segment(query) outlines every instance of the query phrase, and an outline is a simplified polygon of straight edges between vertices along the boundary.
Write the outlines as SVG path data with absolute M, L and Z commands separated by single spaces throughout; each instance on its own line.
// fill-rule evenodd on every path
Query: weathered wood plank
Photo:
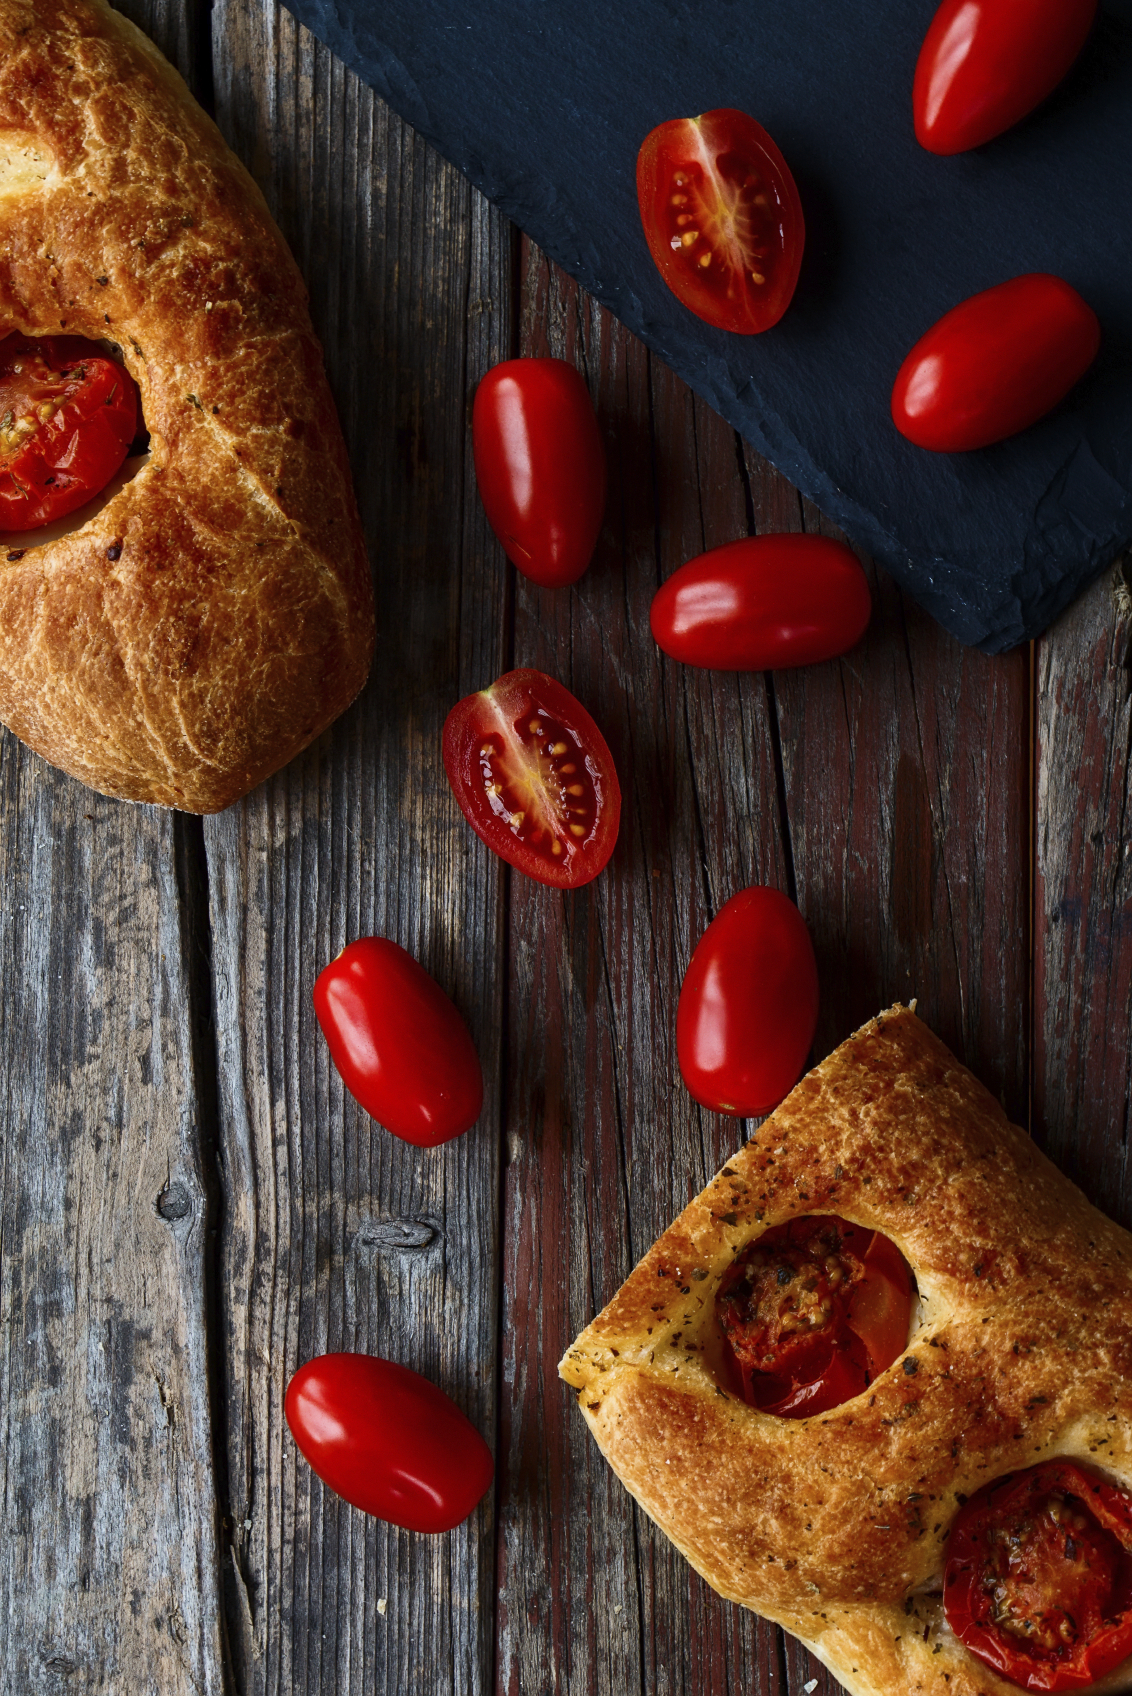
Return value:
M 684 558 L 746 529 L 745 495 L 733 433 L 528 243 L 524 243 L 522 351 L 572 358 L 587 377 L 609 453 L 611 493 L 595 563 L 573 589 L 547 592 L 517 577 L 514 661 L 556 674 L 590 708 L 610 743 L 625 794 L 621 837 L 610 865 L 595 883 L 566 897 L 518 876 L 511 880 L 502 1401 L 498 1693 L 554 1692 L 602 1695 L 782 1688 L 777 1633 L 714 1595 L 646 1520 L 603 1463 L 555 1370 L 569 1341 L 611 1295 L 639 1256 L 741 1140 L 743 1126 L 695 1108 L 680 1082 L 674 1048 L 675 999 L 692 946 L 720 903 L 752 880 L 785 883 L 772 742 L 764 681 L 684 671 L 659 655 L 648 628 L 649 605 L 658 582 Z
M 1128 600 L 1129 566 L 1124 564 L 1121 601 L 1115 576 L 1106 572 L 1038 643 L 1035 923 L 1034 1130 L 1051 1157 L 1107 1212 L 1126 1226 L 1132 1225 L 1132 1182 L 1128 1160 L 1132 1108 L 1132 608 Z
M 202 920 L 195 901 L 193 825 L 170 815 L 106 800 L 53 770 L 4 732 L 0 744 L 0 957 L 5 994 L 0 1001 L 0 1473 L 0 1686 L 11 1692 L 82 1690 L 178 1696 L 224 1690 L 207 1331 L 208 1250 L 212 1208 L 195 1014 L 196 952 Z M 197 7 L 137 2 L 123 8 L 191 78 Z
M 283 1399 L 287 1377 L 312 1354 L 342 1348 L 381 1354 L 417 1368 L 449 1391 L 491 1441 L 495 1432 L 498 1277 L 497 1228 L 502 882 L 498 865 L 462 822 L 441 769 L 439 732 L 451 703 L 501 670 L 506 611 L 502 570 L 468 489 L 467 397 L 480 372 L 508 351 L 511 256 L 508 226 L 281 10 L 258 0 L 222 0 L 215 9 L 217 114 L 222 127 L 256 173 L 312 287 L 312 308 L 343 420 L 377 577 L 379 651 L 368 690 L 347 716 L 287 771 L 206 828 L 214 914 L 213 960 L 220 1077 L 224 1293 L 222 1310 L 234 1585 L 230 1611 L 239 1686 L 250 1692 L 466 1695 L 489 1687 L 492 1661 L 493 1518 L 491 1497 L 463 1527 L 441 1538 L 413 1537 L 349 1509 L 315 1480 L 285 1431 Z M 467 1017 L 484 1064 L 488 1092 L 479 1126 L 442 1150 L 413 1150 L 375 1125 L 343 1093 L 312 1015 L 313 977 L 347 940 L 367 932 L 393 936 L 434 973 Z

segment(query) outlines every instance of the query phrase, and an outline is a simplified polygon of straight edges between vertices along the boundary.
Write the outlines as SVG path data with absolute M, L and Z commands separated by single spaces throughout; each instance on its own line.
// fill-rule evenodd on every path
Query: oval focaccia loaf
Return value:
M 99 509 L 60 534 L 0 536 L 0 718 L 47 759 L 104 793 L 203 813 L 222 808 L 291 758 L 343 711 L 364 683 L 373 647 L 372 587 L 345 451 L 299 272 L 254 183 L 171 67 L 139 31 L 100 0 L 0 0 L 0 333 L 77 335 L 113 343 L 138 385 L 150 447 L 146 462 Z
M 1099 1213 L 1006 1117 L 996 1101 L 908 1009 L 896 1008 L 869 1023 L 808 1075 L 650 1250 L 604 1310 L 575 1341 L 560 1366 L 607 1461 L 641 1505 L 716 1591 L 787 1627 L 807 1644 L 855 1696 L 1017 1696 L 1017 1688 L 970 1655 L 946 1625 L 941 1604 L 942 1555 L 958 1504 L 993 1478 L 1056 1456 L 1071 1456 L 1132 1488 L 1132 1237 Z M 863 1395 L 810 1419 L 780 1419 L 742 1403 L 727 1388 L 713 1303 L 720 1280 L 737 1255 L 766 1229 L 800 1215 L 830 1213 L 885 1233 L 900 1248 L 915 1274 L 920 1304 L 907 1350 Z M 1097 1692 L 1132 1689 L 1132 1663 L 1090 1688 Z

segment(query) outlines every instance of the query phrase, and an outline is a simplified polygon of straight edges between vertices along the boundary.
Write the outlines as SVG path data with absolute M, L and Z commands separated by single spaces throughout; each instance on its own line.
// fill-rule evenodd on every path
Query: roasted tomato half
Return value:
M 703 320 L 719 328 L 743 334 L 761 333 L 779 321 L 794 295 L 806 236 L 801 205 L 792 175 L 774 141 L 754 119 L 735 109 L 718 109 L 694 118 L 669 120 L 651 131 L 640 148 L 637 166 L 638 198 L 645 236 L 661 277 L 681 302 Z
M 1096 14 L 1096 0 L 943 0 L 929 27 L 917 61 L 913 91 L 913 111 L 917 138 L 924 148 L 939 155 L 951 155 L 980 145 L 1011 127 L 1049 95 L 1070 69 L 1085 43 Z
M 944 1607 L 949 1626 L 973 1655 L 1025 1690 L 1052 1692 L 1089 1687 L 1132 1657 L 1132 1495 L 1072 1460 L 1058 1459 L 1006 1476 L 980 1490 L 959 1509 L 948 1541 L 944 1577 Z
M 1084 374 L 1099 351 L 1100 329 L 1096 316 L 1076 291 L 1057 276 L 1038 273 L 1022 275 L 966 299 L 947 313 L 914 346 L 900 368 L 892 392 L 891 411 L 898 430 L 918 446 L 940 452 L 957 452 L 988 446 L 1030 426 L 1052 409 Z
M 95 343 L 75 337 L 27 338 L 12 334 L 0 342 L 0 532 L 35 530 L 79 508 L 104 488 L 122 465 L 139 426 L 138 391 L 130 375 Z
M 820 535 L 770 534 L 745 538 L 710 550 L 679 567 L 656 594 L 649 614 L 653 637 L 664 652 L 685 664 L 727 670 L 767 670 L 811 664 L 840 655 L 853 647 L 863 634 L 872 611 L 866 574 L 847 545 Z
M 364 937 L 348 945 L 317 977 L 313 994 L 315 1010 L 336 1067 L 348 1090 L 369 1114 L 397 1136 L 418 1146 L 436 1146 L 466 1131 L 479 1117 L 483 1094 L 482 1069 L 468 1029 L 452 1001 L 415 959 L 395 942 L 381 937 Z
M 604 449 L 587 386 L 574 366 L 555 358 L 520 358 L 495 365 L 478 384 L 473 409 L 473 451 L 478 488 L 490 525 L 515 567 L 534 582 L 553 589 L 576 581 L 588 567 L 600 532 L 605 505 L 606 469 Z
M 367 1513 L 412 1531 L 435 1533 L 453 1529 L 473 1511 L 493 1481 L 492 1454 L 477 1430 L 444 1392 L 411 1369 L 380 1358 L 354 1353 L 333 1353 L 314 1358 L 296 1371 L 286 1391 L 285 1414 L 292 1436 L 314 1472 L 343 1499 Z
M 908 1266 L 893 1243 L 880 1233 L 831 1215 L 802 1217 L 768 1230 L 742 1253 L 721 1281 L 715 1305 L 733 1381 L 749 1404 L 780 1417 L 799 1418 L 826 1411 L 859 1394 L 906 1349 L 914 1291 Z
M 544 883 L 570 889 L 589 882 L 603 869 L 614 849 L 620 817 L 620 789 L 610 750 L 589 713 L 562 684 L 534 669 L 520 669 L 505 674 L 487 689 L 464 698 L 448 713 L 443 736 L 443 761 L 450 784 L 467 821 L 488 846 L 516 869 Z
M 733 895 L 707 927 L 695 949 L 682 982 L 677 1011 L 677 1055 L 681 1074 L 692 1097 L 707 1108 L 740 1117 L 767 1113 L 785 1097 L 799 1077 L 813 1041 L 819 1007 L 817 967 L 807 927 L 795 904 L 774 888 L 755 886 Z

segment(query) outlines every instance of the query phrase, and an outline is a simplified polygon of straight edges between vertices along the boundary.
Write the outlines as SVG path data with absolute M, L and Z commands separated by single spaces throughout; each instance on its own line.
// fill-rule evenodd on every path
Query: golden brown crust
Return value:
M 560 1365 L 605 1456 L 629 1490 L 712 1586 L 794 1631 L 860 1696 L 1003 1696 L 1016 1689 L 971 1657 L 946 1628 L 938 1596 L 944 1546 L 958 1501 L 997 1476 L 1055 1455 L 1075 1456 L 1132 1486 L 1132 1237 L 1101 1215 L 1005 1116 L 995 1100 L 908 1009 L 897 1008 L 869 1023 L 809 1075 L 656 1243 Z M 915 1272 L 922 1310 L 905 1354 L 861 1397 L 809 1420 L 782 1420 L 755 1410 L 726 1393 L 714 1313 L 714 1291 L 736 1254 L 764 1230 L 797 1215 L 826 1212 L 881 1230 L 899 1245 Z
M 373 592 L 344 447 L 297 268 L 250 177 L 151 43 L 100 0 L 0 0 L 0 330 L 112 339 L 139 386 L 151 445 L 150 461 L 94 517 L 68 536 L 23 550 L 0 543 L 0 718 L 48 759 L 105 793 L 207 813 L 227 805 L 292 757 L 344 710 L 364 682 L 373 648 Z

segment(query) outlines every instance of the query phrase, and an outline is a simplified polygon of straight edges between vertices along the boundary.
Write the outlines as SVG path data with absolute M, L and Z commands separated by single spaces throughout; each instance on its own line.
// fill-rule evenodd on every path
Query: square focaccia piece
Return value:
M 603 1454 L 631 1494 L 713 1588 L 797 1634 L 856 1696 L 1007 1696 L 1019 1688 L 968 1651 L 948 1626 L 942 1605 L 942 1576 L 949 1531 L 964 1501 L 999 1477 L 1055 1459 L 1072 1459 L 1113 1483 L 1132 1488 L 1132 1237 L 1099 1213 L 1006 1117 L 997 1102 L 908 1009 L 897 1007 L 870 1022 L 812 1071 L 660 1238 L 606 1307 L 570 1347 L 560 1367 Z M 776 1417 L 741 1400 L 727 1367 L 716 1296 L 731 1264 L 763 1232 L 800 1216 L 825 1214 L 884 1233 L 906 1257 L 917 1287 L 907 1348 L 861 1395 L 808 1419 Z M 1090 1686 L 1096 1693 L 1132 1689 L 1132 1661 Z

